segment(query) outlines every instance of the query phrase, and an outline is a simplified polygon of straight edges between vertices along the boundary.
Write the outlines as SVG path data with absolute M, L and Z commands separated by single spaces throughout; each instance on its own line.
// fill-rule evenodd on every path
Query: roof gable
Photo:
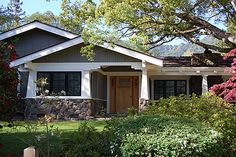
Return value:
M 65 37 L 69 39 L 74 39 L 72 38 L 78 37 L 78 35 L 70 32 L 53 26 L 37 21 L 34 21 L 32 22 L 19 27 L 0 34 L 0 40 L 3 40 L 14 36 L 25 32 L 36 28 L 52 33 L 56 34 L 60 36 Z
M 81 37 L 77 37 L 68 41 L 66 41 L 60 44 L 45 49 L 26 56 L 18 59 L 12 62 L 11 62 L 10 66 L 12 67 L 17 66 L 21 64 L 26 63 L 39 58 L 55 53 L 67 48 L 80 44 L 84 42 L 82 38 Z M 96 45 L 106 49 L 111 50 L 118 53 L 134 58 L 139 60 L 148 62 L 154 64 L 154 65 L 163 66 L 163 61 L 160 59 L 144 54 L 119 46 L 115 45 L 116 46 L 111 46 L 107 43 L 102 44 L 104 45 Z

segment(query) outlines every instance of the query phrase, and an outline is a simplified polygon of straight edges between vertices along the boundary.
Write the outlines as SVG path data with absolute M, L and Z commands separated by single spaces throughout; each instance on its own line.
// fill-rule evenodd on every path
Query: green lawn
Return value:
M 0 125 L 4 126 L 0 131 L 0 143 L 4 145 L 3 146 L 0 150 L 0 156 L 5 156 L 2 154 L 13 153 L 15 157 L 16 156 L 22 156 L 23 149 L 31 145 L 34 145 L 41 149 L 45 150 L 46 142 L 45 138 L 42 138 L 43 140 L 38 141 L 36 137 L 42 137 L 42 135 L 45 135 L 46 127 L 42 125 L 40 125 L 36 127 L 35 122 L 28 123 L 20 122 L 15 122 L 15 123 L 12 128 L 7 127 L 7 123 L 1 122 L 0 121 Z M 90 125 L 95 127 L 98 131 L 101 131 L 104 127 L 106 122 L 101 120 L 90 120 L 86 121 L 61 121 L 57 122 L 49 123 L 49 126 L 53 126 L 52 128 L 54 135 L 50 137 L 50 143 L 51 147 L 50 148 L 52 152 L 56 152 L 58 153 L 63 149 L 62 146 L 63 139 L 70 138 L 71 134 L 78 129 L 79 125 L 80 125 L 84 122 L 86 122 Z M 23 125 L 26 126 L 27 123 L 28 128 L 32 128 L 27 131 L 25 127 L 21 126 Z M 33 131 L 30 134 L 29 130 Z

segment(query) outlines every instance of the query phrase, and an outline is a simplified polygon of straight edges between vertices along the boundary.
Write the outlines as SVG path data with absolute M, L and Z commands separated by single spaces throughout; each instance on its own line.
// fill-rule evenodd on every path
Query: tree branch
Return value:
M 210 45 L 199 41 L 194 39 L 187 35 L 183 35 L 185 39 L 191 42 L 200 46 L 204 48 L 213 50 L 226 53 L 227 52 L 231 50 L 232 48 L 233 47 L 229 48 L 224 48 L 213 45 Z

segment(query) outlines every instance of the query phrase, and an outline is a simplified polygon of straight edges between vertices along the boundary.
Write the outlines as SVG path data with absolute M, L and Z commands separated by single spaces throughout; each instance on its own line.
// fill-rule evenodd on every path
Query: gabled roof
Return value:
M 34 53 L 18 59 L 10 63 L 11 68 L 12 67 L 20 65 L 34 60 L 51 54 L 55 53 L 67 48 L 80 44 L 84 42 L 82 38 L 81 37 L 77 37 L 68 41 L 66 41 L 62 43 L 45 49 L 38 51 Z M 114 45 L 116 46 L 110 46 L 110 44 L 106 43 L 102 44 L 104 45 L 96 45 L 110 50 L 111 50 L 124 55 L 128 56 L 144 61 L 154 64 L 154 65 L 163 66 L 163 61 L 160 59 L 138 52 L 120 46 Z
M 33 21 L 33 22 L 26 24 L 16 28 L 0 34 L 0 40 L 5 40 L 3 39 L 9 38 L 16 35 L 20 34 L 33 29 L 37 28 L 51 33 L 56 34 L 60 36 L 65 37 L 69 39 L 74 39 L 72 38 L 78 37 L 78 35 L 70 32 L 53 26 L 37 21 Z

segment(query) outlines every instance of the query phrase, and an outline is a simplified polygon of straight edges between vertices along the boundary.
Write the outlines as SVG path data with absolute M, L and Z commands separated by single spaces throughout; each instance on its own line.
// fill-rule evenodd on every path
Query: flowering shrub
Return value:
M 228 52 L 224 58 L 224 60 L 228 60 L 232 59 L 231 68 L 224 71 L 232 74 L 232 76 L 227 81 L 220 84 L 213 85 L 209 90 L 213 92 L 215 95 L 219 96 L 225 100 L 228 101 L 236 101 L 236 57 L 236 48 Z
M 8 67 L 10 62 L 15 60 L 17 56 L 14 46 L 12 44 L 8 44 L 3 42 L 0 42 L 0 118 L 3 119 L 9 118 L 12 114 L 14 109 L 14 105 L 17 99 L 16 88 L 16 87 L 19 82 L 17 77 L 17 73 L 15 68 Z

